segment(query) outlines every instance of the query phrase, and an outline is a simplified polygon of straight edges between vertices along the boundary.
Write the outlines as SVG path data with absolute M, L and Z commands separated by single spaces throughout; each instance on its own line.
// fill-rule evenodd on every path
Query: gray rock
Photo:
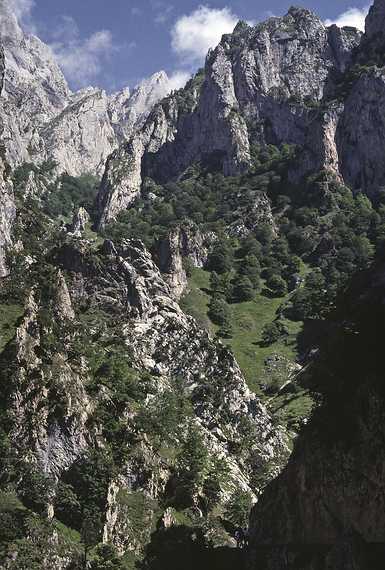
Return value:
M 91 219 L 87 211 L 82 207 L 78 207 L 74 213 L 72 223 L 71 223 L 68 231 L 76 237 L 82 237 L 82 235 L 87 228 L 87 226 L 90 222 Z
M 12 242 L 11 236 L 12 230 L 12 225 L 16 215 L 16 210 L 13 195 L 13 189 L 10 177 L 10 169 L 5 157 L 5 149 L 2 142 L 3 128 L 3 124 L 0 116 L 0 277 L 5 277 L 8 273 L 6 262 L 6 250 L 11 246 Z M 0 96 L 2 92 L 5 67 L 4 62 L 4 53 L 0 44 Z
M 299 165 L 293 168 L 291 179 L 296 182 L 307 173 L 324 168 L 338 173 L 338 156 L 334 138 L 340 110 L 334 107 L 323 112 L 318 109 L 320 103 L 333 89 L 335 76 L 344 72 L 351 61 L 353 49 L 359 44 L 362 34 L 352 29 L 327 28 L 317 16 L 304 9 L 291 8 L 285 17 L 271 19 L 254 27 L 239 25 L 232 35 L 225 35 L 216 49 L 207 55 L 204 77 L 199 75 L 181 92 L 165 99 L 153 110 L 144 126 L 129 142 L 114 153 L 107 163 L 106 170 L 99 194 L 100 226 L 115 218 L 120 211 L 130 206 L 140 192 L 143 174 L 162 182 L 176 177 L 194 162 L 217 160 L 226 175 L 239 174 L 250 165 L 250 144 L 294 144 L 306 148 Z
M 176 299 L 180 299 L 187 285 L 187 276 L 184 264 L 186 260 L 194 267 L 203 267 L 207 260 L 210 246 L 213 239 L 212 235 L 203 235 L 199 229 L 192 224 L 186 224 L 173 230 L 164 238 L 159 240 L 155 247 L 155 258 L 163 277 L 170 287 Z
M 102 174 L 107 157 L 144 122 L 154 104 L 168 93 L 170 85 L 167 75 L 163 72 L 158 73 L 141 83 L 131 94 L 127 89 L 108 97 L 101 89 L 89 88 L 75 93 L 71 92 L 50 48 L 34 36 L 24 32 L 18 23 L 9 0 L 3 0 L 0 6 L 1 37 L 6 59 L 6 74 L 4 90 L 0 108 L 0 114 L 4 123 L 4 140 L 8 159 L 12 166 L 25 162 L 40 163 L 45 160 L 54 160 L 57 164 L 57 173 L 65 172 L 77 176 L 83 173 Z

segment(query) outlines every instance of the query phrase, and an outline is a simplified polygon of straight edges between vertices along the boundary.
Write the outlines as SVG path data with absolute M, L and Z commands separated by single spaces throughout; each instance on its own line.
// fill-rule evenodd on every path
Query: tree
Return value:
M 243 260 L 240 265 L 239 272 L 240 274 L 249 278 L 255 290 L 259 290 L 261 286 L 261 278 L 260 280 L 261 267 L 259 262 L 257 258 L 253 255 L 248 255 Z
M 277 275 L 272 275 L 268 280 L 266 284 L 267 284 L 267 286 L 275 297 L 282 297 L 286 295 L 288 291 L 287 285 L 286 282 L 281 276 Z
M 177 485 L 175 498 L 178 506 L 189 506 L 193 504 L 197 496 L 201 491 L 206 477 L 209 465 L 209 461 L 208 452 L 201 434 L 199 430 L 196 426 L 192 425 L 188 431 L 188 434 L 178 458 L 177 463 Z
M 291 308 L 286 313 L 294 320 L 300 321 L 310 317 L 312 313 L 312 309 L 311 300 L 308 292 L 305 288 L 301 288 L 296 291 L 293 295 L 291 299 Z
M 245 257 L 250 255 L 255 257 L 259 260 L 262 256 L 262 248 L 261 243 L 252 235 L 248 235 L 243 242 L 239 253 L 241 257 Z
M 248 526 L 249 516 L 252 505 L 252 500 L 250 495 L 248 492 L 236 490 L 231 496 L 229 500 L 226 505 L 225 515 L 227 519 L 236 527 L 243 528 Z
M 221 338 L 231 338 L 233 334 L 233 328 L 231 320 L 229 316 L 227 316 L 221 326 L 218 332 L 218 336 Z
M 88 556 L 89 552 L 100 540 L 103 527 L 102 518 L 102 513 L 96 505 L 85 509 L 83 513 L 83 520 L 80 532 L 81 537 L 84 548 L 84 569 L 88 568 Z
M 222 290 L 221 289 L 221 281 L 220 277 L 217 272 L 213 271 L 210 275 L 210 290 L 215 293 L 217 293 Z
M 262 331 L 261 340 L 263 345 L 268 346 L 276 342 L 283 336 L 288 334 L 287 327 L 280 321 L 275 321 L 265 325 Z
M 290 277 L 295 274 L 299 274 L 301 270 L 301 260 L 298 256 L 294 255 L 293 255 L 288 258 L 286 267 L 284 271 L 285 276 Z
M 233 262 L 233 256 L 232 249 L 226 241 L 219 241 L 214 247 L 208 258 L 207 266 L 209 270 L 214 271 L 220 274 L 226 273 L 231 270 Z
M 234 280 L 234 286 L 233 291 L 234 297 L 237 301 L 242 302 L 251 301 L 255 296 L 255 291 L 252 283 L 250 279 L 246 276 L 237 276 Z
M 109 544 L 102 544 L 98 545 L 92 558 L 89 564 L 89 568 L 92 570 L 123 570 L 124 568 L 120 559 L 114 546 Z
M 211 298 L 209 306 L 208 315 L 214 324 L 221 326 L 225 325 L 231 320 L 231 316 L 229 307 L 223 296 L 215 295 Z

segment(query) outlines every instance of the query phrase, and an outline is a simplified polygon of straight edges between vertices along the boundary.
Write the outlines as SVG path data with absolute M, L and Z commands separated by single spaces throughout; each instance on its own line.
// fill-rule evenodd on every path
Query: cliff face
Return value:
M 5 150 L 2 139 L 3 129 L 3 125 L 0 119 L 0 143 L 1 147 L 0 152 L 0 277 L 4 277 L 7 273 L 6 258 L 5 260 L 6 249 L 11 243 L 12 222 L 15 216 L 15 206 L 13 198 L 13 193 L 12 184 L 10 180 L 10 170 L 5 158 Z M 4 54 L 0 45 L 0 96 L 2 92 L 5 66 L 4 63 Z
M 99 197 L 101 225 L 115 217 L 119 211 L 129 206 L 140 191 L 142 175 L 148 175 L 162 182 L 176 176 L 194 162 L 214 160 L 220 163 L 225 174 L 239 173 L 250 165 L 250 145 L 286 143 L 300 145 L 304 150 L 301 162 L 292 174 L 293 181 L 309 172 L 325 168 L 338 172 L 338 154 L 335 138 L 335 132 L 341 110 L 337 105 L 323 111 L 320 105 L 333 91 L 337 77 L 344 73 L 351 62 L 353 49 L 360 43 L 361 35 L 357 30 L 333 27 L 327 29 L 319 18 L 307 10 L 292 8 L 285 17 L 271 19 L 252 28 L 242 23 L 238 24 L 233 34 L 224 36 L 219 46 L 208 55 L 204 72 L 200 73 L 182 90 L 163 101 L 153 111 L 143 129 L 109 158 Z
M 280 477 L 269 486 L 251 517 L 253 548 L 249 568 L 283 569 L 300 567 L 306 569 L 323 568 L 381 568 L 385 547 L 384 501 L 383 496 L 385 459 L 382 447 L 385 403 L 382 376 L 384 361 L 382 356 L 381 341 L 384 329 L 384 262 L 379 262 L 373 269 L 357 278 L 350 289 L 344 295 L 337 313 L 335 332 L 306 372 L 307 379 L 322 395 L 323 402 L 300 437 L 288 465 Z
M 8 159 L 12 166 L 27 162 L 39 163 L 51 159 L 58 163 L 57 171 L 76 176 L 86 172 L 103 174 L 106 159 L 118 145 L 143 123 L 153 105 L 169 91 L 168 77 L 163 71 L 142 82 L 131 94 L 128 89 L 110 96 L 100 89 L 89 88 L 75 93 L 71 92 L 50 48 L 34 36 L 24 32 L 19 25 L 8 0 L 4 0 L 0 6 L 1 26 L 1 40 L 5 51 L 6 74 L 0 112 L 4 125 L 3 137 Z

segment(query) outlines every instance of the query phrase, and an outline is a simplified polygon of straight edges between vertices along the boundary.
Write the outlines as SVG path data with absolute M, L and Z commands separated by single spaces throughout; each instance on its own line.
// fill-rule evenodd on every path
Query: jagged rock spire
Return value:
M 369 39 L 379 34 L 385 34 L 385 0 L 375 0 L 369 11 L 369 13 L 366 19 L 365 29 L 366 35 Z

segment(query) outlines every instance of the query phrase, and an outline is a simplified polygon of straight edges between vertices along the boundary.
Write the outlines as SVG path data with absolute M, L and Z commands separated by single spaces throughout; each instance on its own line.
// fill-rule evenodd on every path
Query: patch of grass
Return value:
M 268 357 L 274 355 L 282 356 L 290 360 L 295 361 L 297 354 L 296 338 L 301 328 L 301 323 L 287 323 L 289 331 L 289 336 L 267 347 L 260 345 L 262 329 L 265 325 L 275 320 L 279 308 L 286 298 L 269 298 L 258 294 L 253 301 L 236 304 L 232 306 L 233 316 L 233 337 L 225 342 L 232 349 L 250 387 L 257 394 L 262 395 L 260 385 L 264 378 L 265 362 Z
M 289 380 L 287 371 L 283 369 L 279 379 L 276 372 L 269 371 L 265 365 L 267 358 L 275 356 L 282 357 L 294 363 L 298 357 L 299 348 L 297 343 L 298 335 L 303 331 L 303 323 L 282 319 L 289 334 L 269 346 L 261 346 L 261 337 L 264 326 L 277 318 L 281 305 L 289 300 L 289 295 L 279 298 L 271 298 L 258 293 L 253 301 L 231 304 L 233 335 L 231 339 L 221 341 L 231 348 L 251 390 L 268 403 L 271 410 L 278 418 L 292 430 L 296 431 L 305 418 L 309 416 L 313 402 L 307 392 L 297 387 L 294 394 L 283 394 L 279 392 L 272 398 L 267 396 L 262 389 L 262 385 L 277 384 L 277 389 Z M 207 315 L 208 307 L 210 301 L 209 288 L 210 273 L 201 269 L 194 269 L 189 282 L 189 290 L 182 300 L 181 305 L 184 311 L 194 317 L 199 324 L 215 335 L 219 328 L 210 321 Z M 303 275 L 307 273 L 307 268 L 304 264 L 301 271 Z
M 72 544 L 74 543 L 79 544 L 81 541 L 81 537 L 79 532 L 63 524 L 62 522 L 55 520 L 55 527 L 57 530 L 59 535 L 67 542 Z
M 297 346 L 296 339 L 302 327 L 302 323 L 284 320 L 289 332 L 289 336 L 267 347 L 260 347 L 262 329 L 267 324 L 275 320 L 278 310 L 288 297 L 278 298 L 271 298 L 258 294 L 253 301 L 239 303 L 231 305 L 233 330 L 233 338 L 222 341 L 232 349 L 250 388 L 258 394 L 262 395 L 260 385 L 264 375 L 265 361 L 269 356 L 276 354 L 295 361 L 297 354 Z M 194 317 L 199 324 L 215 334 L 218 329 L 210 320 L 207 315 L 208 306 L 210 299 L 208 292 L 210 275 L 207 271 L 195 268 L 189 282 L 189 291 L 182 300 L 181 305 L 184 311 Z
M 11 340 L 15 333 L 18 321 L 23 314 L 24 309 L 21 305 L 16 305 L 0 304 L 0 352 L 4 348 L 7 343 Z
M 268 407 L 272 413 L 280 419 L 281 423 L 285 424 L 291 430 L 298 433 L 305 420 L 310 417 L 314 404 L 313 400 L 309 393 L 305 390 L 300 390 L 294 394 L 279 394 L 270 400 Z
M 209 288 L 209 281 L 210 275 L 208 272 L 201 269 L 195 268 L 189 280 L 188 291 L 181 300 L 181 306 L 185 313 L 193 317 L 201 327 L 214 333 L 216 332 L 216 327 L 211 322 L 207 315 L 210 297 L 207 291 Z

